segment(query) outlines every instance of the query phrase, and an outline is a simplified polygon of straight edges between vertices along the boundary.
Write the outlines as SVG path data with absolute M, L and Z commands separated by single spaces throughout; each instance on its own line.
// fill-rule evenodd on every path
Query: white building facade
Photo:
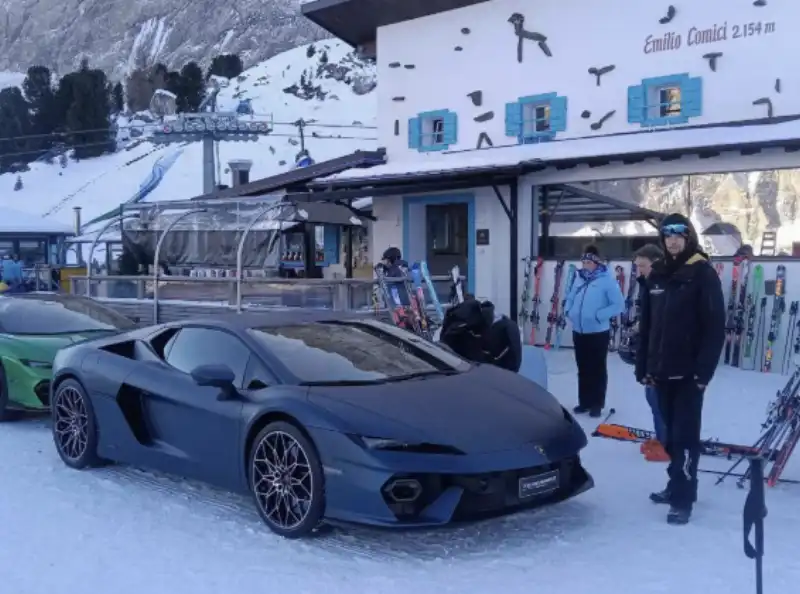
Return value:
M 800 167 L 800 72 L 790 63 L 800 44 L 791 22 L 798 9 L 796 0 L 709 0 L 673 5 L 633 0 L 609 0 L 603 4 L 564 0 L 455 0 L 395 8 L 377 0 L 317 0 L 304 5 L 304 14 L 347 42 L 375 53 L 378 66 L 379 138 L 388 155 L 386 165 L 343 173 L 317 181 L 319 191 L 375 192 L 372 252 L 375 258 L 387 247 L 399 246 L 408 260 L 427 259 L 436 273 L 453 264 L 461 265 L 472 293 L 493 300 L 502 312 L 517 314 L 524 256 L 539 254 L 542 214 L 550 221 L 574 221 L 582 212 L 588 222 L 621 217 L 619 205 L 594 200 L 580 187 L 583 182 L 656 176 Z M 570 208 L 563 189 L 577 188 Z M 643 209 L 631 209 L 630 218 L 648 218 Z

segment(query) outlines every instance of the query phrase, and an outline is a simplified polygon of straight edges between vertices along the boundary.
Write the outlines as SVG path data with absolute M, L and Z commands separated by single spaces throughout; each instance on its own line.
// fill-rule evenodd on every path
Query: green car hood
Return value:
M 46 363 L 52 363 L 58 350 L 86 339 L 102 336 L 102 334 L 97 332 L 50 335 L 20 335 L 0 334 L 0 356 L 31 360 Z

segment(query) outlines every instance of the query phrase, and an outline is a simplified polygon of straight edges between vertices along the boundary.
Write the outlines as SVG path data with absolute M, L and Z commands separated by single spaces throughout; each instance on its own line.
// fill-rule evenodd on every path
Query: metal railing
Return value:
M 128 300 L 145 300 L 152 303 L 153 319 L 157 323 L 159 314 L 159 304 L 178 303 L 226 306 L 237 311 L 256 308 L 305 308 L 328 309 L 336 311 L 367 311 L 375 308 L 374 293 L 375 279 L 323 279 L 241 278 L 231 277 L 207 278 L 158 274 L 143 276 L 102 275 L 71 276 L 70 293 L 103 299 Z M 436 276 L 432 278 L 439 300 L 446 302 L 449 297 L 452 280 L 451 276 Z M 386 282 L 405 282 L 404 278 L 387 278 Z M 379 299 L 378 313 L 386 310 Z

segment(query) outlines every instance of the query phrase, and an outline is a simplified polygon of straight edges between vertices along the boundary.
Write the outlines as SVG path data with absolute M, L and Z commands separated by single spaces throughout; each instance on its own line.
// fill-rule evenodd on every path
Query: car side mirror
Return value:
M 191 373 L 192 378 L 198 386 L 219 388 L 221 392 L 218 398 L 220 400 L 229 400 L 234 398 L 236 394 L 234 383 L 235 381 L 235 373 L 227 366 L 223 364 L 210 364 L 196 367 Z

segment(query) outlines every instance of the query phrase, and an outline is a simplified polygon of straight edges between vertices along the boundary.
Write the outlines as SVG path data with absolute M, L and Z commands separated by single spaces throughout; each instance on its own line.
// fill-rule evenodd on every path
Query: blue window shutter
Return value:
M 508 103 L 507 102 L 505 112 L 506 136 L 513 137 L 521 137 L 523 130 L 523 113 L 522 104 L 518 102 L 513 103 Z
M 457 132 L 458 126 L 458 118 L 456 113 L 448 112 L 443 116 L 444 130 L 443 136 L 444 144 L 449 145 L 457 144 L 457 140 L 458 136 Z
M 555 133 L 558 132 L 564 132 L 567 128 L 567 97 L 557 96 L 550 100 L 550 131 Z
M 421 148 L 421 118 L 409 118 L 408 123 L 408 148 L 413 149 L 417 149 Z
M 646 119 L 646 89 L 643 85 L 628 86 L 628 123 L 644 123 Z
M 689 77 L 682 82 L 681 87 L 681 115 L 685 117 L 697 117 L 702 115 L 702 77 Z

